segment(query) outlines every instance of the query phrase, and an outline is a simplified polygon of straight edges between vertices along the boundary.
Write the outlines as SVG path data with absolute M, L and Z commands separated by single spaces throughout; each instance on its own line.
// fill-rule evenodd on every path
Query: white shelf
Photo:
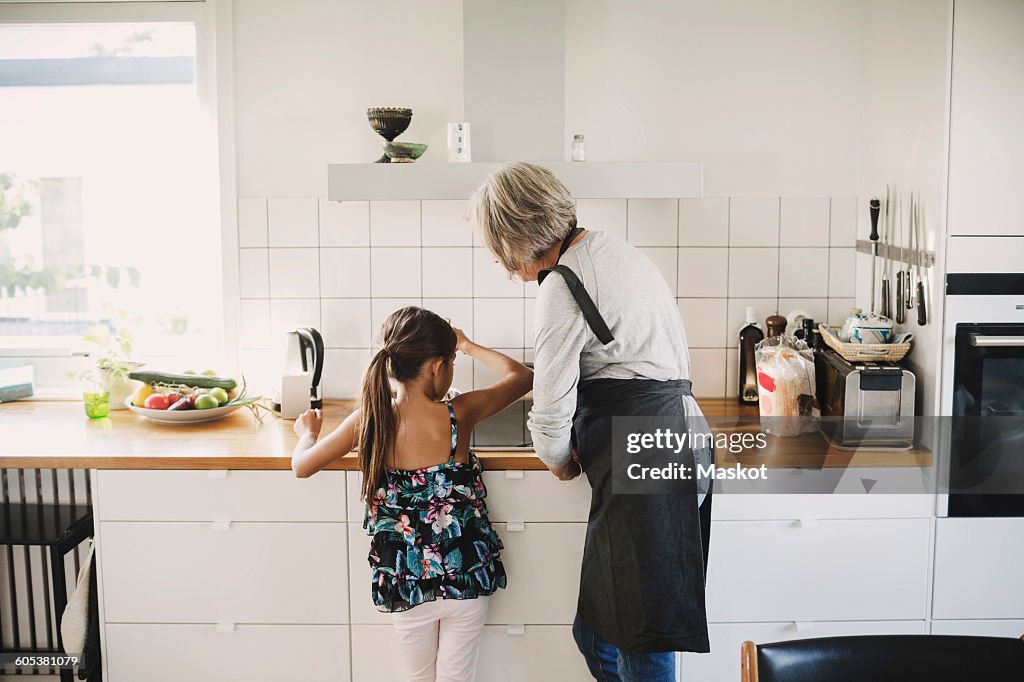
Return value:
M 401 200 L 468 199 L 489 173 L 501 164 L 495 163 L 395 163 L 389 164 L 328 164 L 328 199 L 332 201 L 363 200 Z M 541 162 L 562 180 L 576 198 L 698 198 L 702 196 L 702 164 L 697 162 Z

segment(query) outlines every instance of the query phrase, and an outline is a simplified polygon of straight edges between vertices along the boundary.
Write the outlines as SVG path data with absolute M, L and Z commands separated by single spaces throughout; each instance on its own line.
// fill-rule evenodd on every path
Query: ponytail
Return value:
M 361 388 L 362 417 L 358 441 L 359 458 L 363 479 L 361 494 L 363 499 L 369 499 L 383 481 L 387 454 L 392 447 L 397 433 L 397 415 L 393 406 L 388 367 L 388 352 L 382 348 L 374 357 L 366 371 Z
M 382 348 L 373 358 L 364 375 L 360 392 L 361 420 L 358 439 L 359 461 L 363 478 L 361 497 L 369 501 L 384 482 L 388 452 L 394 447 L 398 429 L 398 416 L 393 403 L 390 378 L 402 383 L 415 379 L 419 374 L 423 364 L 432 358 L 445 358 L 447 362 L 455 353 L 457 340 L 455 332 L 447 321 L 430 311 L 411 306 L 394 311 L 384 322 L 381 334 Z

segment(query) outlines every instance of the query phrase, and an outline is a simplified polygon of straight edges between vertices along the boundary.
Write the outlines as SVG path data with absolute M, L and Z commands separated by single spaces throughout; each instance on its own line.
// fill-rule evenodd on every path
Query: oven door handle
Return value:
M 984 335 L 971 333 L 969 336 L 969 345 L 976 347 L 1024 347 L 1024 336 L 1012 336 Z

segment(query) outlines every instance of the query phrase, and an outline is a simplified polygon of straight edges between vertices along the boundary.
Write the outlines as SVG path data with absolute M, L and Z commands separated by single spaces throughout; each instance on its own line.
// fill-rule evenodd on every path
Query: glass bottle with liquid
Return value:
M 755 357 L 754 353 L 755 345 L 764 339 L 764 334 L 758 325 L 758 318 L 755 308 L 748 306 L 746 310 L 746 324 L 739 333 L 739 376 L 738 397 L 740 404 L 758 404 L 758 394 Z

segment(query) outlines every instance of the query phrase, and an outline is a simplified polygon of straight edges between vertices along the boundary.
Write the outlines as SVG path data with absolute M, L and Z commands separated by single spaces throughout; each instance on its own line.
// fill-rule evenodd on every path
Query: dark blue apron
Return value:
M 591 630 L 623 651 L 637 653 L 677 651 L 704 652 L 710 651 L 704 593 L 710 535 L 711 487 L 698 508 L 697 494 L 612 494 L 612 418 L 618 416 L 649 416 L 682 417 L 691 425 L 681 396 L 690 395 L 689 380 L 597 379 L 580 381 L 577 391 L 577 406 L 573 421 L 573 441 L 593 492 L 581 573 L 578 615 Z M 540 282 L 551 271 L 562 275 L 596 337 L 604 344 L 614 340 L 610 331 L 576 274 L 566 266 L 558 265 L 539 274 Z M 559 257 L 582 230 L 576 227 L 564 240 Z M 694 452 L 679 453 L 683 464 L 693 467 Z M 700 451 L 697 458 L 704 463 L 713 461 L 713 452 Z M 707 423 L 694 417 L 692 428 L 697 431 Z

